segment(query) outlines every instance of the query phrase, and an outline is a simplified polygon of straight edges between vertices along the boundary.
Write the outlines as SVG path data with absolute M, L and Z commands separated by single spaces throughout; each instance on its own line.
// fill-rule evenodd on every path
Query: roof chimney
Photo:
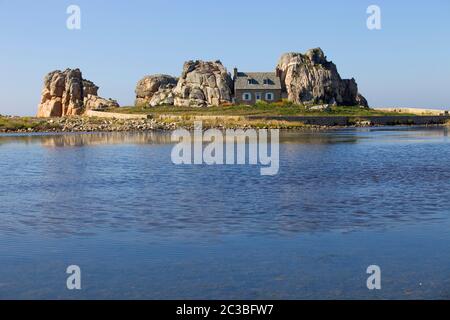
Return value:
M 282 77 L 282 73 L 280 69 L 278 68 L 276 68 L 276 76 L 280 78 Z
M 238 70 L 239 69 L 235 67 L 234 70 L 233 80 L 237 78 Z

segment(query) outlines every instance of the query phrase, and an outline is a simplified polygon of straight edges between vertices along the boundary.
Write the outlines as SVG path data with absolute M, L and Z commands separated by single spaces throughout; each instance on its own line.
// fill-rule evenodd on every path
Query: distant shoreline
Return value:
M 376 110 L 386 112 L 393 112 L 401 114 L 410 113 L 408 114 L 423 115 L 440 115 L 447 114 L 448 116 L 449 111 L 444 109 L 437 109 L 417 108 L 395 107 L 379 107 L 373 109 Z

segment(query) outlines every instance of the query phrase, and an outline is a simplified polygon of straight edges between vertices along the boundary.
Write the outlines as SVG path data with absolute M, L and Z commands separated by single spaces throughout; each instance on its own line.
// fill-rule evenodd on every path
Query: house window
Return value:
M 274 96 L 273 93 L 270 92 L 265 94 L 265 99 L 268 101 L 272 101 L 274 100 Z
M 253 82 L 254 84 L 253 79 L 249 78 L 248 80 L 248 84 L 253 84 Z
M 244 93 L 243 96 L 243 100 L 246 101 L 250 101 L 252 98 L 251 93 Z
M 264 85 L 269 85 L 270 84 L 270 80 L 268 79 L 264 79 L 263 81 Z
M 256 93 L 255 96 L 256 101 L 262 100 L 261 99 L 261 95 L 262 97 L 261 93 Z

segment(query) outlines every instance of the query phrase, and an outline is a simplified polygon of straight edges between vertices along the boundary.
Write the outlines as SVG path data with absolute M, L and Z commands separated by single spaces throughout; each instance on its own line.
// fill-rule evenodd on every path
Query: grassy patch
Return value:
M 247 105 L 228 105 L 204 108 L 186 107 L 163 106 L 150 108 L 136 107 L 123 107 L 108 110 L 111 112 L 115 112 L 133 114 L 147 114 L 158 115 L 162 114 L 169 115 L 198 116 L 247 116 L 251 115 L 266 116 L 374 116 L 397 115 L 399 113 L 354 107 L 335 106 L 326 111 L 309 110 L 304 106 L 285 101 L 282 102 L 272 103 L 261 102 L 251 106 Z
M 267 121 L 257 120 L 249 120 L 242 117 L 216 117 L 218 118 L 211 117 L 202 120 L 202 127 L 206 129 L 211 128 L 228 128 L 232 129 L 237 128 L 245 128 L 268 129 L 290 129 L 303 128 L 308 127 L 303 122 L 295 121 L 289 121 L 271 120 Z M 157 121 L 168 124 L 173 124 L 177 127 L 189 128 L 193 128 L 194 124 L 195 118 L 188 116 L 183 116 L 179 117 L 170 117 L 158 118 Z
M 29 130 L 27 129 L 38 130 L 51 129 L 56 125 L 53 125 L 44 120 L 28 117 L 0 117 L 0 130 L 4 131 L 8 131 Z
M 38 124 L 30 118 L 25 117 L 21 118 L 17 117 L 0 117 L 0 129 L 9 130 L 17 130 L 24 129 L 33 128 Z

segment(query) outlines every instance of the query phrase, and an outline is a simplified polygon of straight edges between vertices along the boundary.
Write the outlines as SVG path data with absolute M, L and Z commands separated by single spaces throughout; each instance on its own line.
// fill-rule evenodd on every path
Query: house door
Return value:
M 261 101 L 262 98 L 262 94 L 260 93 L 255 93 L 255 100 L 257 101 Z

